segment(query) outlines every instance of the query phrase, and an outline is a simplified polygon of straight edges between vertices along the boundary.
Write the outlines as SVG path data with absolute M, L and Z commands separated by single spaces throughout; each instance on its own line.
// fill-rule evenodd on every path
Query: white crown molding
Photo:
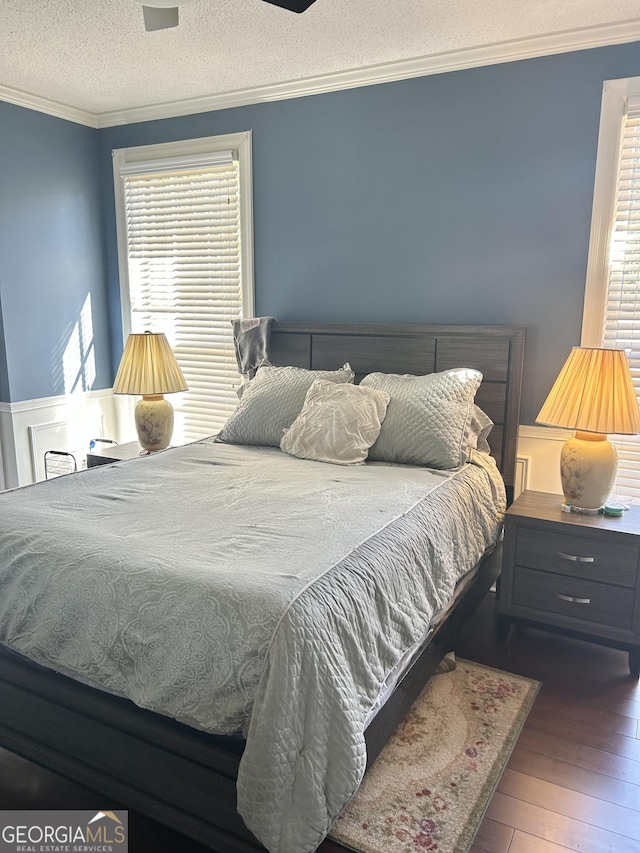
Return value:
M 0 85 L 0 99 L 94 128 L 100 128 L 148 121 L 312 95 L 477 67 L 631 42 L 640 40 L 640 18 L 605 25 L 567 30 L 542 36 L 537 36 L 385 63 L 351 70 L 320 75 L 304 79 L 167 103 L 96 114 Z
M 508 41 L 477 47 L 440 53 L 406 60 L 400 60 L 347 71 L 331 73 L 299 80 L 174 102 L 113 112 L 97 114 L 97 127 L 104 127 L 141 122 L 306 96 L 483 66 L 636 41 L 640 39 L 640 18 L 602 26 L 574 29 L 546 35 Z
M 86 111 L 42 97 L 0 85 L 0 100 L 77 123 L 85 125 L 94 129 L 98 127 L 96 115 Z

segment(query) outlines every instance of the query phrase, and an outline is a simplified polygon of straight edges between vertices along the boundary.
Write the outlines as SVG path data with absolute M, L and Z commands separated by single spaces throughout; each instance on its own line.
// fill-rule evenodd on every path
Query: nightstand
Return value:
M 108 445 L 101 447 L 96 447 L 87 454 L 87 468 L 89 468 L 114 462 L 127 460 L 142 455 L 142 449 L 137 441 L 130 442 L 118 445 Z
M 498 634 L 500 640 L 505 641 L 511 622 L 519 622 L 629 651 L 630 673 L 637 678 L 640 673 L 640 507 L 632 506 L 619 517 L 564 512 L 561 508 L 562 496 L 526 490 L 506 512 L 502 572 L 499 601 Z

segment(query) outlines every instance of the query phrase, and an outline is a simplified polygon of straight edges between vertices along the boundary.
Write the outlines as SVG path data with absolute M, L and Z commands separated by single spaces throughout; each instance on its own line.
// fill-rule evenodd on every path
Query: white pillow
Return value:
M 324 380 L 316 380 L 307 393 L 304 405 L 299 415 L 285 434 L 280 444 L 281 449 L 288 454 L 301 458 L 343 465 L 360 464 L 366 459 L 369 449 L 378 437 L 390 397 L 386 392 L 351 384 L 338 384 Z
M 469 426 L 474 409 L 474 398 L 482 379 L 481 372 L 470 368 L 459 368 L 423 376 L 371 373 L 363 379 L 361 385 L 385 391 L 391 395 L 387 413 L 378 439 L 368 455 L 371 460 L 417 465 L 441 469 L 455 469 L 466 461 Z
M 341 369 L 333 371 L 311 370 L 292 366 L 278 367 L 269 365 L 261 366 L 252 380 L 246 385 L 239 404 L 217 437 L 221 441 L 234 444 L 261 445 L 278 447 L 285 429 L 289 428 L 302 409 L 307 391 L 316 379 L 326 379 L 336 383 L 353 383 L 354 373 L 346 363 Z

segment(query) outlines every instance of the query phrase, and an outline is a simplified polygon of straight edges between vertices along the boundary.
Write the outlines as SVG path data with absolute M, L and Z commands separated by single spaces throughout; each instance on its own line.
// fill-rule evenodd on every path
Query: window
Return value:
M 174 436 L 176 443 L 193 440 L 219 431 L 237 403 L 235 388 L 239 382 L 231 323 L 236 318 L 253 316 L 253 285 L 250 133 L 246 133 L 113 151 L 123 328 L 124 338 L 131 332 L 153 331 L 166 333 L 187 381 L 189 391 L 171 398 L 176 418 Z
M 606 82 L 604 88 L 598 152 L 583 324 L 582 344 L 586 346 L 602 346 L 624 349 L 628 357 L 636 394 L 640 401 L 640 77 Z M 640 440 L 638 436 L 612 438 L 619 455 L 618 475 L 614 491 L 618 494 L 640 500 Z

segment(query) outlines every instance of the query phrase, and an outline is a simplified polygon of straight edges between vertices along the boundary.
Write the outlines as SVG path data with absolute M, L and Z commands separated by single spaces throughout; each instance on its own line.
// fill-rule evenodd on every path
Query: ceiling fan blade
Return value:
M 153 31 L 168 28 L 176 27 L 179 23 L 179 11 L 178 7 L 159 8 L 156 7 L 143 5 L 144 22 L 146 31 Z
M 304 12 L 316 0 L 266 0 L 266 1 L 285 9 L 298 13 Z

